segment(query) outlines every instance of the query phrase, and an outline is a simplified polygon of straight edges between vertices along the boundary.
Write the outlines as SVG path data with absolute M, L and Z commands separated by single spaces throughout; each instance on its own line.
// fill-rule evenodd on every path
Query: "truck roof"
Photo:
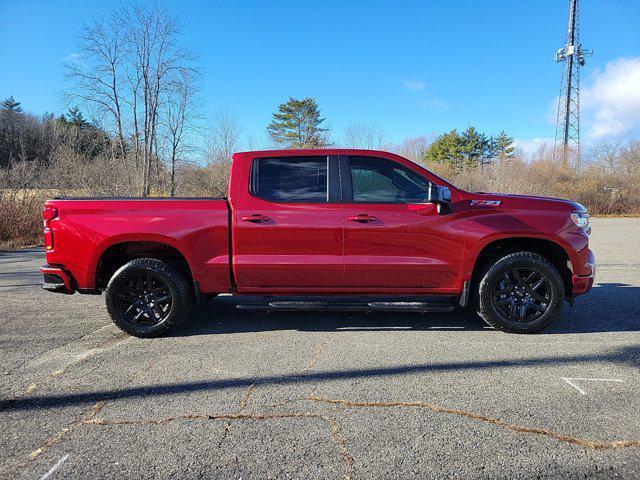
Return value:
M 397 156 L 397 155 L 389 152 L 378 150 L 359 149 L 339 148 L 323 148 L 321 149 L 307 149 L 263 150 L 239 152 L 236 153 L 232 156 L 269 156 L 273 157 L 297 155 L 354 155 L 369 156 L 373 155 L 390 156 Z

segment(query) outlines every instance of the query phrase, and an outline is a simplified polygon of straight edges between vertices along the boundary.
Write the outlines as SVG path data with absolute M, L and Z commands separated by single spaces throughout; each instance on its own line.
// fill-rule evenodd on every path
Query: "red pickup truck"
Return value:
M 265 296 L 265 303 L 250 306 L 270 310 L 307 310 L 311 309 L 432 311 L 453 309 L 455 303 L 475 310 L 489 325 L 505 331 L 527 333 L 543 329 L 557 316 L 562 303 L 588 291 L 594 282 L 595 258 L 588 246 L 590 230 L 588 213 L 580 204 L 558 199 L 462 191 L 417 164 L 392 153 L 364 150 L 326 149 L 245 152 L 234 154 L 227 198 L 79 198 L 47 200 L 43 212 L 47 265 L 43 266 L 44 288 L 55 292 L 105 294 L 109 314 L 117 326 L 132 335 L 143 337 L 162 335 L 188 318 L 192 306 L 221 293 Z M 287 294 L 286 302 L 276 299 Z

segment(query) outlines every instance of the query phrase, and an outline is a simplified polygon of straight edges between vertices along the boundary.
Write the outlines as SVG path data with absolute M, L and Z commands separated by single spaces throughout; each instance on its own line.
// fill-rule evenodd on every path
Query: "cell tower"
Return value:
M 555 139 L 555 155 L 560 157 L 565 164 L 579 165 L 580 159 L 580 70 L 586 63 L 585 57 L 592 54 L 592 51 L 583 50 L 580 42 L 579 29 L 578 0 L 570 0 L 568 28 L 564 47 L 558 50 L 555 55 L 555 61 L 563 63 L 560 92 L 558 106 Z

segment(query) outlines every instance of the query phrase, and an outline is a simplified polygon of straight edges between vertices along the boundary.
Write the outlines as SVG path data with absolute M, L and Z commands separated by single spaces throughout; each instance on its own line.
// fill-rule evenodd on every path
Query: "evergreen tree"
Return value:
M 427 150 L 424 158 L 427 162 L 438 163 L 447 163 L 455 166 L 459 168 L 464 155 L 464 144 L 463 139 L 458 133 L 456 129 L 454 129 L 447 133 L 441 135 L 431 144 Z
M 22 112 L 21 103 L 16 101 L 13 96 L 9 96 L 9 97 L 5 99 L 2 103 L 2 109 L 5 110 L 18 113 Z
M 486 135 L 477 131 L 474 127 L 470 126 L 462 135 L 463 151 L 464 156 L 467 166 L 472 167 L 476 167 L 481 164 L 487 163 L 491 156 L 491 142 Z
M 328 145 L 323 135 L 328 130 L 319 126 L 324 120 L 320 115 L 320 111 L 315 100 L 311 98 L 307 98 L 300 100 L 290 97 L 289 102 L 279 105 L 278 112 L 273 114 L 273 118 L 267 129 L 270 138 L 281 148 L 321 148 Z
M 503 160 L 513 158 L 515 154 L 514 139 L 506 134 L 506 132 L 502 131 L 493 139 L 494 158 L 495 156 L 502 161 Z
M 68 122 L 74 126 L 80 129 L 84 127 L 88 124 L 84 118 L 82 113 L 77 106 L 76 106 L 69 109 L 68 113 L 69 117 Z

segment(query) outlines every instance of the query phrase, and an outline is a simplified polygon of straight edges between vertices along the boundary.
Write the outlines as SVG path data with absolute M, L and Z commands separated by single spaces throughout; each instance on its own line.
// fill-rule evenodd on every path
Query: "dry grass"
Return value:
M 42 220 L 41 211 L 42 207 L 40 203 L 34 203 L 24 204 L 5 201 L 0 201 L 0 249 L 11 249 L 28 246 L 39 245 L 42 243 Z

